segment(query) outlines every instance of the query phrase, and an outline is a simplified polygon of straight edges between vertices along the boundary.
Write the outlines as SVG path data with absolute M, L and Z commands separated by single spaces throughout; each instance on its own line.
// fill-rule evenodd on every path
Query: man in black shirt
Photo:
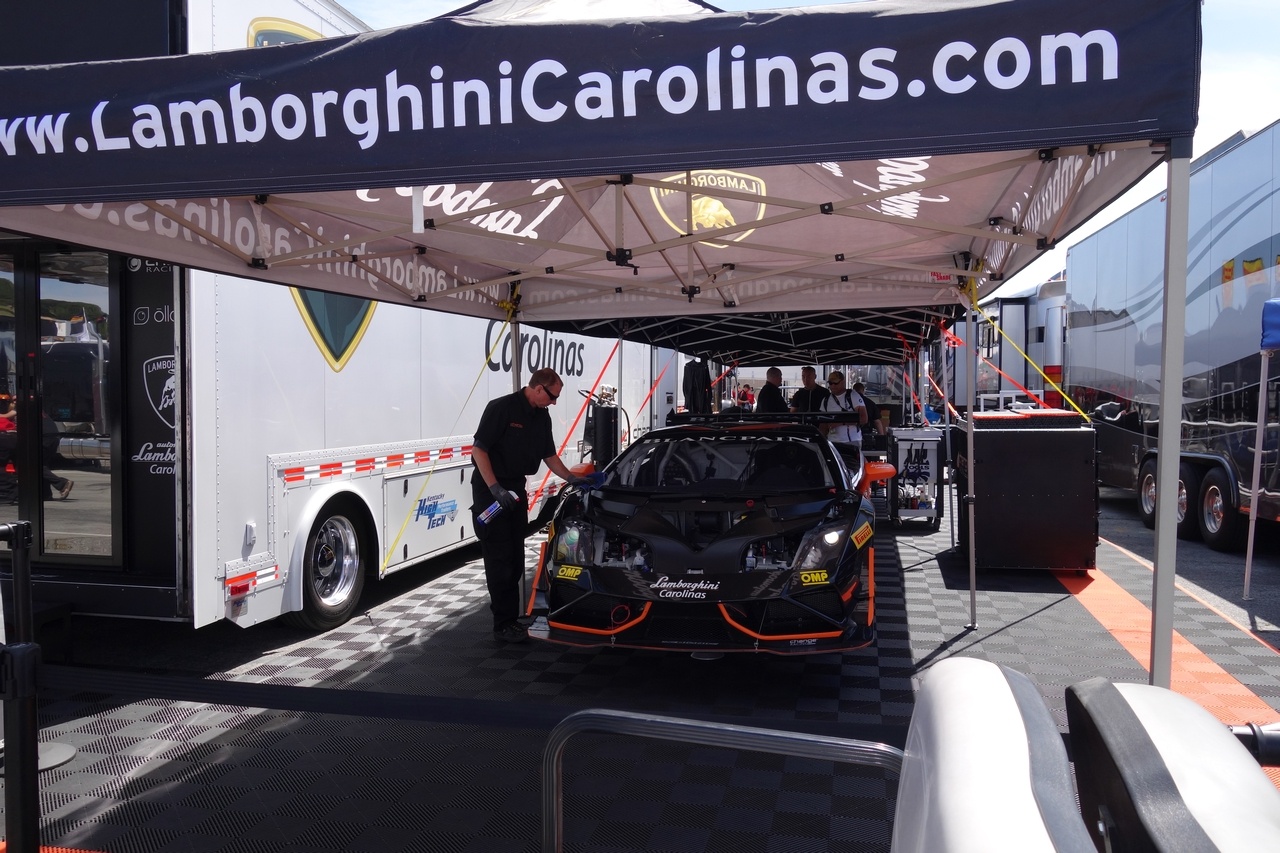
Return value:
M 782 374 L 780 368 L 772 367 L 766 371 L 766 382 L 761 388 L 756 400 L 755 413 L 766 413 L 783 414 L 787 412 L 787 405 L 782 395 L 780 388 L 782 380 Z
M 793 395 L 790 402 L 790 412 L 821 412 L 823 407 L 823 402 L 829 395 L 828 390 L 816 384 L 816 369 L 810 366 L 804 366 L 801 373 L 802 388 L 796 391 Z
M 878 435 L 885 435 L 887 431 L 882 419 L 879 405 L 865 393 L 865 384 L 859 381 L 852 386 L 854 391 L 864 399 L 869 420 L 863 428 L 867 438 L 873 434 Z
M 471 480 L 473 496 L 472 511 L 474 529 L 480 542 L 496 639 L 503 642 L 526 642 L 526 630 L 517 620 L 520 607 L 520 582 L 525 570 L 524 542 L 528 523 L 526 476 L 535 473 L 541 463 L 572 485 L 580 485 L 587 480 L 572 474 L 556 454 L 548 407 L 555 404 L 564 386 L 556 371 L 544 367 L 534 372 L 525 388 L 488 402 L 476 429 L 471 453 L 475 467 Z M 496 499 L 503 511 L 482 524 L 477 517 Z

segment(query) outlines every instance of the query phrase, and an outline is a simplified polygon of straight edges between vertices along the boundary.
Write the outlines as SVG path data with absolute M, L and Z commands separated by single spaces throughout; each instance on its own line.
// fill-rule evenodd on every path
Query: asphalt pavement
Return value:
M 1260 520 L 1257 525 L 1250 579 L 1250 600 L 1243 599 L 1246 552 L 1224 553 L 1211 550 L 1198 540 L 1179 540 L 1177 544 L 1177 583 L 1184 589 L 1273 646 L 1280 647 L 1280 524 Z M 1135 495 L 1124 490 L 1105 487 L 1100 490 L 1099 547 L 1118 546 L 1150 563 L 1155 555 L 1155 532 L 1146 528 L 1138 517 Z M 1150 606 L 1149 597 L 1143 602 Z

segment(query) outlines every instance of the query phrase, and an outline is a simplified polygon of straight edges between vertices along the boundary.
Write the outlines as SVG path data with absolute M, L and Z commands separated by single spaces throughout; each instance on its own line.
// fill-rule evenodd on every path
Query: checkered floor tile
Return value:
M 872 648 L 847 654 L 798 657 L 728 655 L 718 660 L 627 650 L 578 651 L 543 645 L 498 646 L 491 640 L 482 572 L 475 560 L 377 603 L 347 625 L 317 637 L 254 630 L 221 636 L 251 644 L 263 637 L 289 639 L 210 673 L 183 672 L 181 649 L 167 646 L 152 670 L 245 682 L 417 696 L 443 703 L 439 717 L 428 722 L 280 711 L 134 697 L 105 690 L 45 690 L 41 706 L 42 740 L 75 746 L 73 761 L 41 775 L 42 843 L 119 853 L 175 851 L 533 851 L 541 849 L 541 773 L 548 718 L 587 708 L 606 708 L 901 743 L 912 711 L 914 684 L 925 668 L 950 655 L 976 656 L 1006 665 L 1032 676 L 1064 730 L 1063 690 L 1095 674 L 1119 681 L 1146 681 L 1146 672 L 1047 572 L 983 572 L 971 601 L 965 557 L 954 552 L 949 529 L 908 521 L 896 529 L 885 521 L 876 535 L 878 641 Z M 563 761 L 563 819 L 566 851 L 886 851 L 889 845 L 897 784 L 886 772 L 837 763 L 591 732 L 571 739 Z M 1241 642 L 1239 631 L 1190 598 L 1178 596 L 1175 627 L 1275 707 L 1280 708 L 1280 656 L 1258 644 Z M 1139 598 L 1150 596 L 1150 571 L 1106 547 L 1099 549 L 1099 568 Z M 80 638 L 77 665 L 124 669 L 119 661 Z M 148 649 L 167 645 L 152 638 L 120 654 L 144 667 Z M 499 708 L 505 725 L 476 725 L 471 710 Z

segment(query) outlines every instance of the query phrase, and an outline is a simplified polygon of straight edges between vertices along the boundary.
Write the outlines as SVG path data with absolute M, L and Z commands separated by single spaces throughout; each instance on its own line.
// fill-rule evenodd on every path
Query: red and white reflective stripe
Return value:
M 253 591 L 257 586 L 269 583 L 279 578 L 278 564 L 272 566 L 226 579 L 224 586 L 229 597 L 240 597 L 248 594 Z
M 346 460 L 325 462 L 304 466 L 289 467 L 282 470 L 281 475 L 286 484 L 290 484 L 365 473 L 415 466 L 425 466 L 433 463 L 470 458 L 472 445 L 461 445 L 433 450 L 422 450 L 409 453 L 399 453 L 378 457 L 365 457 Z

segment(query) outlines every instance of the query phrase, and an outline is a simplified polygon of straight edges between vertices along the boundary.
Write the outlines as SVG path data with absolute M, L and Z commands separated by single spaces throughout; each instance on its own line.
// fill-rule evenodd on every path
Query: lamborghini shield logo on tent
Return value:
M 737 226 L 763 219 L 766 209 L 764 199 L 766 192 L 764 181 L 756 176 L 729 170 L 698 170 L 691 173 L 678 173 L 661 179 L 665 183 L 680 184 L 679 188 L 651 188 L 650 193 L 658 212 L 666 223 L 679 235 Z M 692 200 L 692 228 L 686 228 L 689 211 L 684 188 L 687 176 L 695 187 L 705 188 L 706 192 L 694 194 Z M 727 236 L 726 241 L 738 242 L 750 235 L 754 229 L 746 229 Z M 728 244 L 709 241 L 703 244 L 721 248 Z M 757 201 L 741 198 L 743 194 L 761 198 Z

